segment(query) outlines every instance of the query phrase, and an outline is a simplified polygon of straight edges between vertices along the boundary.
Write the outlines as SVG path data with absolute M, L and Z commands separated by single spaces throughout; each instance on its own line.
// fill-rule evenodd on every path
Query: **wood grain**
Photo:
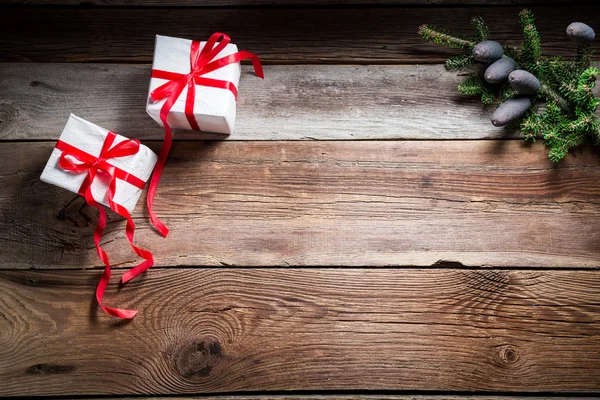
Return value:
M 431 5 L 435 6 L 444 5 L 475 5 L 486 6 L 523 4 L 521 5 L 546 4 L 570 4 L 585 3 L 585 0 L 576 1 L 568 0 L 546 0 L 542 2 L 533 0 L 408 0 L 175 0 L 54 0 L 3 0 L 1 4 L 21 5 L 68 6 L 102 6 L 117 7 L 122 6 L 131 7 L 135 6 L 176 7 L 245 7 L 270 6 L 274 7 L 299 6 L 332 6 L 339 7 L 347 5 L 359 5 L 366 6 L 389 5 L 402 6 L 411 5 L 424 6 Z
M 253 400 L 306 400 L 310 399 L 315 400 L 513 400 L 522 399 L 523 395 L 463 395 L 459 394 L 455 395 L 405 395 L 391 394 L 387 395 L 369 394 L 342 395 L 336 394 L 317 394 L 285 395 L 269 395 L 261 394 L 253 395 L 241 394 L 221 395 L 216 396 L 204 395 L 191 397 L 179 396 L 175 399 L 171 396 L 167 396 L 137 397 L 141 400 L 174 400 L 178 399 L 185 400 Z M 555 394 L 544 396 L 533 396 L 528 394 L 526 399 L 539 400 L 596 400 L 598 397 L 590 397 L 579 395 L 572 395 L 558 396 Z M 119 399 L 127 399 L 130 397 L 103 397 L 99 398 L 86 398 L 90 400 Z M 71 400 L 78 400 L 78 398 L 74 398 Z
M 251 75 L 251 67 L 244 68 L 238 102 L 235 132 L 229 136 L 183 131 L 177 133 L 176 138 L 191 140 L 305 140 L 400 139 L 469 139 L 514 137 L 519 133 L 492 126 L 490 120 L 494 106 L 484 107 L 476 98 L 460 96 L 455 88 L 464 78 L 464 73 L 447 72 L 442 65 L 428 66 L 313 66 L 266 66 L 266 79 L 262 80 Z M 3 94 L 0 104 L 0 140 L 55 140 L 62 130 L 68 115 L 72 113 L 128 136 L 143 139 L 163 139 L 163 129 L 148 116 L 145 109 L 150 71 L 150 65 L 93 64 L 0 63 L 0 90 Z
M 296 8 L 292 7 L 280 8 L 221 9 L 91 8 L 21 7 L 3 9 L 0 18 L 0 61 L 109 62 L 151 62 L 156 34 L 197 39 L 206 38 L 215 31 L 227 32 L 240 47 L 254 52 L 266 63 L 311 64 L 320 63 L 339 64 L 343 63 L 386 64 L 440 63 L 457 51 L 425 42 L 416 34 L 419 24 L 428 23 L 455 29 L 460 33 L 471 34 L 469 18 L 481 14 L 489 24 L 495 40 L 515 45 L 522 41 L 522 33 L 518 23 L 519 6 L 496 7 L 462 7 L 444 8 L 420 7 Z M 534 6 L 545 54 L 574 55 L 575 47 L 565 35 L 566 26 L 573 21 L 584 21 L 592 26 L 600 26 L 600 6 L 586 4 L 574 7 Z
M 176 269 L 156 269 L 117 292 L 113 283 L 106 302 L 140 309 L 140 314 L 130 323 L 120 323 L 98 311 L 91 298 L 99 273 L 90 271 L 0 271 L 0 395 L 28 395 L 175 394 L 250 391 L 317 390 L 446 390 L 599 392 L 600 388 L 600 336 L 599 271 L 420 270 L 416 269 Z
M 454 265 L 507 267 L 598 268 L 600 257 L 600 175 L 599 154 L 587 150 L 577 152 L 558 165 L 552 165 L 541 142 L 531 147 L 519 141 L 399 141 L 299 142 L 177 142 L 173 148 L 155 201 L 156 211 L 173 230 L 165 240 L 150 227 L 141 201 L 136 210 L 137 242 L 154 252 L 158 265 L 221 266 L 443 266 Z M 100 265 L 91 241 L 96 217 L 75 195 L 38 180 L 54 143 L 0 143 L 0 188 L 0 256 L 4 268 L 80 268 Z M 111 217 L 104 243 L 114 265 L 124 267 L 138 261 L 124 239 L 124 221 Z

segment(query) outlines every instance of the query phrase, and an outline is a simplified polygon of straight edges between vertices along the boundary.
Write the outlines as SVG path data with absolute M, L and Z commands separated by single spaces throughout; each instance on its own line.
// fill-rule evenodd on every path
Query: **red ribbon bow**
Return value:
M 165 129 L 165 139 L 159 155 L 158 160 L 151 179 L 147 196 L 148 208 L 151 220 L 158 231 L 166 238 L 169 230 L 158 218 L 152 210 L 155 194 L 172 142 L 172 132 L 167 120 L 169 112 L 186 86 L 188 88 L 185 106 L 185 115 L 193 130 L 200 130 L 193 113 L 195 94 L 195 86 L 199 85 L 230 90 L 237 100 L 237 89 L 232 82 L 203 77 L 207 73 L 212 72 L 228 65 L 247 59 L 251 60 L 256 76 L 264 79 L 264 75 L 259 57 L 247 51 L 240 51 L 218 59 L 212 60 L 230 43 L 229 35 L 217 32 L 212 35 L 200 51 L 200 42 L 192 41 L 190 55 L 190 72 L 185 74 L 153 69 L 151 77 L 155 78 L 166 79 L 170 81 L 151 91 L 150 96 L 154 102 L 167 98 L 161 109 L 160 117 Z
M 96 297 L 99 305 L 106 313 L 120 318 L 131 319 L 136 315 L 137 311 L 107 307 L 102 304 L 102 299 L 110 278 L 111 272 L 109 260 L 107 255 L 100 245 L 100 241 L 106 226 L 106 213 L 103 207 L 93 199 L 91 186 L 95 177 L 100 174 L 105 175 L 109 180 L 107 195 L 108 202 L 111 209 L 127 219 L 126 236 L 134 252 L 145 261 L 123 274 L 121 282 L 125 283 L 151 267 L 154 263 L 152 253 L 133 245 L 133 239 L 135 228 L 134 222 L 126 208 L 114 202 L 114 197 L 116 190 L 116 179 L 121 179 L 143 190 L 145 182 L 134 175 L 112 165 L 107 161 L 113 158 L 124 157 L 136 154 L 139 150 L 140 144 L 139 140 L 125 140 L 112 147 L 116 136 L 115 132 L 108 132 L 101 151 L 100 155 L 96 157 L 63 141 L 58 140 L 56 148 L 62 151 L 58 164 L 65 170 L 77 173 L 88 173 L 79 190 L 79 194 L 83 196 L 88 204 L 97 208 L 100 214 L 98 222 L 94 232 L 94 241 L 98 255 L 105 265 L 105 269 L 96 289 Z

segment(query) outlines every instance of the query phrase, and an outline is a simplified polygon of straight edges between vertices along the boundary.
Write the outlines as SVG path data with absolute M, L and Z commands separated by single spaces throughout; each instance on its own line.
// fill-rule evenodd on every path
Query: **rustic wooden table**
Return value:
M 504 0 L 290 0 L 134 0 L 9 0 L 0 10 L 0 322 L 0 395 L 49 397 L 226 395 L 239 400 L 248 397 L 442 399 L 600 394 L 600 151 L 581 148 L 557 166 L 549 161 L 543 144 L 526 145 L 512 132 L 490 126 L 491 110 L 454 92 L 461 77 L 445 71 L 441 63 L 452 51 L 428 44 L 416 35 L 418 25 L 427 22 L 467 32 L 470 16 L 484 15 L 496 40 L 518 45 L 521 37 L 516 14 L 528 2 L 535 13 L 547 52 L 569 55 L 574 51 L 563 31 L 570 21 L 584 21 L 600 29 L 600 8 L 592 2 Z M 92 295 L 102 269 L 91 240 L 97 214 L 74 195 L 39 181 L 40 173 L 70 112 L 159 149 L 163 131 L 144 111 L 155 33 L 203 40 L 216 30 L 227 32 L 240 47 L 259 54 L 265 65 L 266 80 L 254 79 L 249 66 L 243 66 L 236 132 L 221 142 L 206 134 L 179 132 L 158 191 L 156 210 L 173 231 L 165 240 L 151 228 L 141 202 L 135 212 L 137 243 L 154 251 L 157 267 L 120 289 L 116 277 L 137 261 L 124 238 L 124 221 L 112 214 L 103 243 L 117 269 L 107 295 L 107 303 L 141 310 L 133 322 L 118 322 L 99 311 Z

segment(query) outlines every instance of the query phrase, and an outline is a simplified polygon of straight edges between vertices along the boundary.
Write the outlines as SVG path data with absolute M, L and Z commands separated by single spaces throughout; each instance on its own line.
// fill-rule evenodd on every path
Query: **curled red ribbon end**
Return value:
M 259 57 L 247 51 L 240 51 L 216 60 L 212 60 L 230 43 L 230 36 L 218 32 L 211 35 L 204 47 L 200 51 L 200 42 L 192 41 L 190 52 L 190 72 L 186 74 L 181 74 L 173 72 L 152 69 L 152 78 L 165 79 L 169 81 L 151 92 L 150 96 L 153 101 L 159 101 L 166 98 L 165 102 L 161 108 L 160 117 L 165 129 L 165 138 L 149 186 L 147 197 L 148 211 L 153 224 L 163 237 L 167 237 L 169 230 L 153 212 L 153 205 L 156 192 L 172 143 L 172 132 L 167 120 L 168 114 L 185 87 L 188 88 L 184 112 L 192 130 L 201 131 L 193 114 L 196 85 L 225 89 L 231 91 L 236 100 L 238 94 L 237 89 L 233 83 L 228 81 L 209 78 L 201 76 L 232 64 L 247 59 L 251 60 L 256 76 L 264 79 L 264 74 Z
M 114 308 L 103 305 L 102 301 L 104 293 L 110 280 L 111 272 L 109 260 L 107 254 L 100 246 L 100 242 L 106 223 L 106 213 L 100 204 L 96 203 L 91 195 L 91 191 L 87 190 L 85 196 L 87 202 L 98 209 L 100 213 L 99 220 L 94 232 L 94 239 L 98 255 L 105 265 L 105 269 L 96 289 L 96 298 L 99 305 L 103 311 L 110 315 L 124 319 L 132 319 L 136 315 L 138 311 L 132 310 Z
M 59 140 L 56 146 L 62 152 L 58 162 L 62 169 L 78 173 L 88 173 L 79 190 L 79 194 L 83 196 L 88 204 L 99 210 L 99 219 L 94 232 L 94 242 L 99 257 L 105 265 L 105 269 L 96 289 L 96 298 L 101 309 L 110 315 L 125 319 L 131 319 L 137 314 L 137 310 L 131 310 L 112 308 L 103 305 L 102 300 L 111 276 L 111 269 L 108 256 L 100 244 L 106 224 L 106 213 L 104 209 L 92 196 L 91 185 L 97 174 L 104 174 L 108 176 L 109 182 L 107 197 L 110 209 L 127 219 L 126 236 L 134 252 L 145 261 L 125 273 L 122 278 L 123 283 L 127 282 L 151 267 L 154 263 L 152 252 L 137 247 L 133 243 L 135 225 L 127 209 L 113 201 L 116 190 L 116 179 L 121 179 L 143 190 L 145 182 L 137 177 L 112 165 L 106 161 L 112 158 L 123 157 L 135 154 L 139 151 L 140 144 L 138 140 L 125 140 L 111 148 L 117 135 L 113 132 L 108 132 L 99 157 L 93 156 L 77 148 Z

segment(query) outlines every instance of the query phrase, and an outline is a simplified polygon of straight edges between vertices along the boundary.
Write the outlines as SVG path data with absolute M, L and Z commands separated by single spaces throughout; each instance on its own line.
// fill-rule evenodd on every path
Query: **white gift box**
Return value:
M 85 120 L 71 114 L 59 139 L 68 144 L 96 157 L 100 155 L 105 140 L 109 131 Z M 45 167 L 40 179 L 45 182 L 55 185 L 75 193 L 79 192 L 81 186 L 88 174 L 84 172 L 76 172 L 65 170 L 58 164 L 62 151 L 55 147 Z M 129 156 L 112 158 L 107 160 L 108 163 L 133 175 L 145 182 L 149 179 L 157 160 L 157 156 L 147 147 L 140 144 L 139 150 L 136 154 Z M 142 192 L 140 188 L 130 183 L 117 178 L 114 201 L 127 209 L 131 214 Z M 108 206 L 107 192 L 108 188 L 107 179 L 103 179 L 102 174 L 96 176 L 91 185 L 92 196 L 99 203 Z M 116 135 L 112 148 L 117 144 L 128 139 L 120 135 Z
M 201 131 L 229 134 L 233 132 L 236 114 L 236 99 L 230 90 L 199 85 L 195 85 L 194 116 Z M 190 60 L 191 46 L 192 40 L 156 35 L 153 69 L 186 74 L 190 73 L 191 69 Z M 185 106 L 187 94 L 187 86 L 177 99 L 170 111 L 167 120 L 170 127 L 176 129 L 192 129 L 185 115 Z M 233 83 L 237 89 L 239 84 L 241 69 L 240 63 L 236 62 L 225 66 L 221 68 L 203 75 L 203 77 L 227 81 Z M 151 77 L 147 106 L 147 113 L 162 126 L 160 111 L 167 98 L 155 102 L 150 97 L 151 91 L 170 81 Z M 237 46 L 230 43 L 212 59 L 215 60 L 237 52 Z M 207 42 L 201 42 L 200 46 L 201 50 Z

